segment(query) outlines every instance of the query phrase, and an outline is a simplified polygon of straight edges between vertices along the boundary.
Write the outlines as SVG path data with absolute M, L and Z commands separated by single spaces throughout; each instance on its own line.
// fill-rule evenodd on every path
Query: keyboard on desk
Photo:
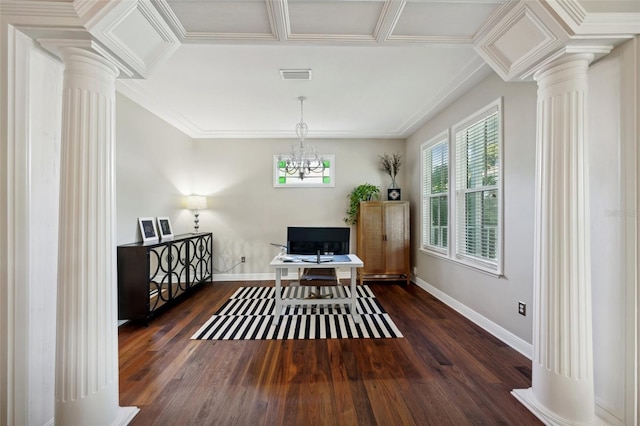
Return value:
M 319 255 L 321 256 L 313 255 L 288 255 L 283 258 L 283 262 L 297 262 L 316 263 L 320 263 L 331 262 L 335 259 L 333 255 Z

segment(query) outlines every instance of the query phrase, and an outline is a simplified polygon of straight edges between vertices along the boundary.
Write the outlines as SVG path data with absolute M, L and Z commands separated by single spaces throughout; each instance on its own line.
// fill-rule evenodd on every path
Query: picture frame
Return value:
M 169 217 L 157 217 L 157 223 L 158 227 L 159 235 L 162 240 L 165 240 L 173 238 L 173 232 Z
M 158 234 L 156 227 L 156 220 L 152 217 L 140 217 L 138 218 L 140 230 L 142 237 L 144 243 L 156 241 L 159 239 Z

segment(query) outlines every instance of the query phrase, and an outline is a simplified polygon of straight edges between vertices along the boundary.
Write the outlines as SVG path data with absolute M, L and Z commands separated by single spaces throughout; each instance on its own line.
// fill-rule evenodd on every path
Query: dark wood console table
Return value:
M 147 322 L 161 309 L 167 308 L 193 292 L 198 286 L 212 280 L 212 233 L 207 233 L 177 235 L 170 240 L 158 242 L 125 244 L 117 247 L 118 298 L 118 320 L 142 320 Z

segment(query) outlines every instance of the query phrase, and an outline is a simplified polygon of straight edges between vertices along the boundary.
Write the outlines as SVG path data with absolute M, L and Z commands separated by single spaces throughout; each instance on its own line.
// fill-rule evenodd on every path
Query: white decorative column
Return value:
M 138 411 L 134 408 L 119 409 L 118 365 L 115 214 L 115 81 L 119 71 L 110 62 L 90 51 L 74 47 L 64 47 L 59 50 L 64 65 L 60 203 L 56 354 L 55 426 L 125 424 Z
M 587 73 L 589 64 L 594 56 L 590 54 L 573 54 L 557 60 L 541 68 L 533 77 L 538 81 L 535 237 L 534 258 L 534 289 L 532 387 L 526 390 L 515 390 L 513 394 L 546 424 L 571 425 L 594 424 L 597 420 L 595 413 L 592 348 L 592 318 L 590 261 L 588 179 L 588 156 L 585 135 L 586 123 Z

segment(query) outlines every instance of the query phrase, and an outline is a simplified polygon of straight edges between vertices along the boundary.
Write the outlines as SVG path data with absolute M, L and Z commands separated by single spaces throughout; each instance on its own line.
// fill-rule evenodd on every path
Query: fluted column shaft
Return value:
M 534 268 L 534 293 L 532 390 L 536 406 L 556 424 L 592 424 L 595 420 L 592 345 L 592 320 L 590 260 L 588 179 L 588 155 L 585 135 L 586 129 L 587 73 L 589 64 L 593 57 L 589 54 L 576 54 L 551 63 L 536 73 L 534 77 L 538 84 L 536 194 Z
M 108 425 L 114 423 L 118 414 L 118 369 L 115 229 L 115 80 L 119 71 L 102 57 L 83 49 L 68 47 L 60 51 L 65 66 L 63 89 L 63 119 L 62 128 L 57 321 L 56 352 L 55 426 L 74 425 Z

